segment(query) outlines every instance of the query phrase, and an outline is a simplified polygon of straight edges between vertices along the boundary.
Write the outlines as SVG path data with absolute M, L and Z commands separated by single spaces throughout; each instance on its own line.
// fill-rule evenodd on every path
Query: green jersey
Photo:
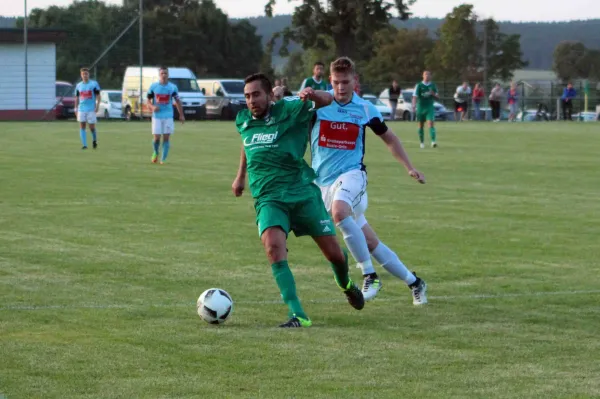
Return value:
M 316 177 L 314 170 L 307 164 L 304 158 L 308 143 L 309 128 L 312 122 L 314 105 L 311 101 L 303 102 L 297 96 L 283 99 L 272 105 L 268 115 L 263 119 L 255 119 L 251 114 L 250 110 L 246 109 L 239 112 L 236 121 L 237 129 L 242 139 L 246 157 L 250 188 L 252 196 L 256 198 L 267 196 L 290 200 L 304 196 L 310 186 Z
M 305 89 L 303 88 L 309 87 L 313 88 L 315 90 L 319 90 L 326 91 L 327 89 L 327 84 L 322 78 L 322 80 L 318 82 L 312 77 L 308 77 L 310 78 L 305 79 L 302 84 L 300 90 Z
M 436 94 L 438 93 L 437 86 L 432 82 L 424 83 L 426 82 L 419 82 L 416 86 L 413 93 L 413 97 L 417 97 L 417 109 L 421 109 L 432 108 L 435 100 L 434 93 Z

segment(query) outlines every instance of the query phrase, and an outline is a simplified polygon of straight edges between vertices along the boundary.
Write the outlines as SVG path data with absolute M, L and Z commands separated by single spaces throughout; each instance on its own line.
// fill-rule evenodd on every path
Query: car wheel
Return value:
M 232 118 L 232 113 L 230 108 L 229 107 L 225 107 L 222 109 L 221 116 L 221 120 L 231 120 Z
M 403 113 L 403 117 L 402 117 L 404 121 L 409 121 L 411 120 L 410 113 L 411 112 L 406 111 Z
M 107 119 L 109 118 L 109 114 L 107 110 L 105 110 L 104 113 L 104 118 Z

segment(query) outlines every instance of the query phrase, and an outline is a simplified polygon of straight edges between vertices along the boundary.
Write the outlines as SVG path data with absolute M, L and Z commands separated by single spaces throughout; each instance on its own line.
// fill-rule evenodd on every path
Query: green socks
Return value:
M 431 127 L 430 130 L 430 137 L 432 142 L 435 142 L 436 140 L 436 132 L 435 127 Z
M 333 271 L 336 282 L 340 288 L 345 289 L 348 285 L 350 281 L 348 263 L 348 256 L 345 250 L 344 252 L 345 260 L 343 264 L 337 264 L 331 263 L 331 267 Z
M 419 128 L 418 132 L 420 141 L 420 143 L 424 143 L 424 130 L 423 128 Z
M 271 264 L 271 266 L 273 275 L 280 291 L 282 299 L 289 309 L 288 315 L 291 319 L 294 315 L 307 319 L 308 318 L 303 309 L 296 292 L 296 287 L 293 275 L 289 267 L 287 260 L 285 260 Z

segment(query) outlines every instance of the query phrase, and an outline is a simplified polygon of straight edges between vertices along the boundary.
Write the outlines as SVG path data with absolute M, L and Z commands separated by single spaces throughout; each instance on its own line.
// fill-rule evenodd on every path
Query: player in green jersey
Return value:
M 431 81 L 431 71 L 423 71 L 423 81 L 417 84 L 413 92 L 412 105 L 415 112 L 415 118 L 419 124 L 419 131 L 420 147 L 424 149 L 424 125 L 425 121 L 428 121 L 430 131 L 431 145 L 433 148 L 437 148 L 436 137 L 436 131 L 434 125 L 435 116 L 434 103 L 435 99 L 439 97 L 437 87 L 435 83 Z
M 325 91 L 327 88 L 327 82 L 323 79 L 324 73 L 324 64 L 319 61 L 314 64 L 313 69 L 313 76 L 305 79 L 301 85 L 300 90 L 302 90 L 307 87 L 311 87 L 315 90 L 320 90 Z
M 250 190 L 255 201 L 256 219 L 259 234 L 271 265 L 272 271 L 282 297 L 289 309 L 289 320 L 279 327 L 309 327 L 312 323 L 304 311 L 297 296 L 295 282 L 287 261 L 286 239 L 289 232 L 293 231 L 296 236 L 310 235 L 331 264 L 337 284 L 344 292 L 350 305 L 359 310 L 364 307 L 364 299 L 361 291 L 349 277 L 347 255 L 341 248 L 335 236 L 335 228 L 322 201 L 320 190 L 313 182 L 316 177 L 315 173 L 303 158 L 307 147 L 309 129 L 313 119 L 314 109 L 329 105 L 334 99 L 329 93 L 306 88 L 296 97 L 285 98 L 273 104 L 272 84 L 264 74 L 254 74 L 245 79 L 244 93 L 248 109 L 239 112 L 236 121 L 237 129 L 243 142 L 238 173 L 232 185 L 233 194 L 237 197 L 241 196 L 245 187 L 245 179 L 248 172 Z

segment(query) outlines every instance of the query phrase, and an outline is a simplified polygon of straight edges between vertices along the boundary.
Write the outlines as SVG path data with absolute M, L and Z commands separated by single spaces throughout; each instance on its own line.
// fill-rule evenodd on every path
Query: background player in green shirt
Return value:
M 324 64 L 319 61 L 314 64 L 313 69 L 313 76 L 305 79 L 300 87 L 300 91 L 307 87 L 311 87 L 315 90 L 320 90 L 324 91 L 327 90 L 327 82 L 323 79 L 324 73 Z
M 316 177 L 315 173 L 303 158 L 307 148 L 309 129 L 313 119 L 314 109 L 329 105 L 334 99 L 329 93 L 306 88 L 296 97 L 285 98 L 273 104 L 272 84 L 264 74 L 254 74 L 245 79 L 244 93 L 248 109 L 239 112 L 236 119 L 236 125 L 243 142 L 238 173 L 232 185 L 234 196 L 241 196 L 245 187 L 246 172 L 248 172 L 251 194 L 255 200 L 256 220 L 260 236 L 282 297 L 289 309 L 289 320 L 279 327 L 309 327 L 312 323 L 304 311 L 297 296 L 295 282 L 287 261 L 286 239 L 289 232 L 293 230 L 296 236 L 308 235 L 312 237 L 330 263 L 337 283 L 345 294 L 351 306 L 359 310 L 364 307 L 364 299 L 361 291 L 349 277 L 347 255 L 341 248 L 335 236 L 335 228 L 322 201 L 320 190 L 313 182 Z
M 430 130 L 431 145 L 433 148 L 437 148 L 436 137 L 436 133 L 434 125 L 435 116 L 434 103 L 435 99 L 439 97 L 436 84 L 431 81 L 431 71 L 423 71 L 423 81 L 418 83 L 414 89 L 412 101 L 413 110 L 415 110 L 415 118 L 419 124 L 419 131 L 420 147 L 424 149 L 424 124 L 427 119 Z

